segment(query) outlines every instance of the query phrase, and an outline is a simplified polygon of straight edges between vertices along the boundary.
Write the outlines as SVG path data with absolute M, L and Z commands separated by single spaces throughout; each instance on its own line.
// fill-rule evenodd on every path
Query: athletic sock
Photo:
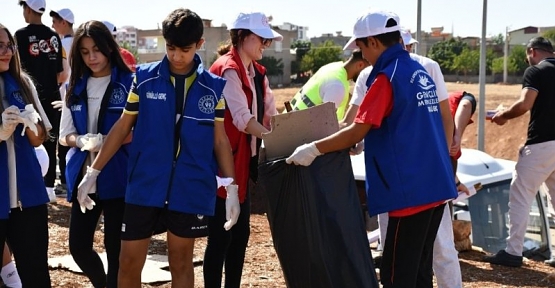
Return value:
M 56 203 L 57 201 L 57 197 L 54 191 L 54 188 L 52 187 L 46 187 L 47 192 L 49 199 L 51 203 Z
M 0 274 L 1 277 L 3 282 L 6 287 L 15 288 L 22 288 L 22 285 L 21 280 L 17 271 L 17 270 L 13 260 L 3 267 L 2 268 Z

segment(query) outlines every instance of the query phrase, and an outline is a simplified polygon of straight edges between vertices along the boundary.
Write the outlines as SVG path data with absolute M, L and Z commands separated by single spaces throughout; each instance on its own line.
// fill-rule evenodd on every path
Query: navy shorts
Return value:
M 148 238 L 155 234 L 159 234 L 168 231 L 182 238 L 196 238 L 208 236 L 208 216 L 197 214 L 191 214 L 168 210 L 167 207 L 160 208 L 160 207 L 143 206 L 126 203 L 121 230 L 121 240 L 140 240 Z

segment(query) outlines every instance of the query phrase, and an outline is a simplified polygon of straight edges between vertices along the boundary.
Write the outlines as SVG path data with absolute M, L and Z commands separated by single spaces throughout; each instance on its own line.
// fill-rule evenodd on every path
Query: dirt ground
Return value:
M 483 254 L 476 251 L 460 253 L 460 258 L 464 287 L 486 288 L 491 287 L 555 287 L 555 269 L 539 262 L 531 261 L 526 261 L 522 268 L 507 268 L 478 261 Z M 257 195 L 255 190 L 253 198 L 253 210 L 258 213 L 251 216 L 251 235 L 245 258 L 242 287 L 286 287 L 277 256 L 274 249 L 268 223 L 261 204 L 255 202 L 263 195 Z M 505 126 L 500 127 L 488 122 L 485 125 L 485 140 L 487 152 L 497 157 L 516 160 L 517 147 L 525 141 L 528 114 L 517 119 L 509 121 Z M 50 245 L 49 256 L 54 257 L 68 254 L 68 244 L 69 204 L 60 197 L 57 204 L 50 205 Z M 520 95 L 520 86 L 488 85 L 486 89 L 486 109 L 493 109 L 500 104 L 508 106 Z M 52 279 L 53 287 L 92 287 L 85 276 L 59 268 L 54 268 L 50 271 Z M 463 140 L 463 147 L 476 148 L 477 144 L 477 120 L 474 116 L 476 123 L 468 127 Z M 283 102 L 291 98 L 298 88 L 274 89 L 278 109 L 283 110 Z M 149 253 L 166 254 L 165 241 L 165 235 L 159 235 L 154 238 L 149 249 Z M 448 83 L 448 91 L 465 90 L 472 93 L 478 97 L 478 85 Z M 194 258 L 201 261 L 206 243 L 205 239 L 201 239 L 195 244 Z M 202 263 L 198 261 L 195 270 L 196 281 L 195 287 L 203 287 L 202 274 Z M 103 232 L 98 231 L 95 238 L 95 246 L 99 251 L 103 251 L 102 242 Z M 142 287 L 171 287 L 171 283 L 156 283 Z

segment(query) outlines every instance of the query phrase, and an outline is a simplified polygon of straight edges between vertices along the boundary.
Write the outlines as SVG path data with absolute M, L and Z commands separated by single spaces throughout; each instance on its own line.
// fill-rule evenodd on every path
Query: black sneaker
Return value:
M 67 185 L 65 184 L 57 184 L 55 188 L 54 189 L 55 194 L 57 195 L 66 194 L 67 192 Z
M 508 253 L 504 250 L 500 250 L 497 254 L 489 256 L 482 257 L 482 261 L 492 263 L 490 264 L 494 264 L 501 265 L 511 267 L 521 267 L 523 260 L 522 262 L 523 257 L 521 256 L 515 256 Z

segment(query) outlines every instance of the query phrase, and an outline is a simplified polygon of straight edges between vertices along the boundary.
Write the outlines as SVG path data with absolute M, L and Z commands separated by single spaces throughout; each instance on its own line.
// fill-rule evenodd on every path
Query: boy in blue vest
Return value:
M 354 26 L 354 34 L 344 49 L 353 49 L 356 45 L 362 51 L 363 57 L 374 66 L 367 83 L 372 83 L 359 109 L 353 124 L 326 138 L 298 147 L 286 161 L 294 164 L 308 166 L 318 155 L 351 147 L 364 138 L 365 143 L 366 189 L 369 214 L 374 215 L 388 211 L 390 215 L 380 271 L 382 287 L 432 287 L 432 256 L 433 246 L 446 200 L 457 197 L 455 180 L 452 172 L 435 84 L 429 75 L 419 63 L 411 59 L 409 54 L 400 43 L 400 23 L 397 15 L 390 12 L 371 10 L 359 18 Z
M 150 238 L 162 222 L 167 231 L 168 257 L 173 287 L 194 287 L 193 250 L 195 238 L 208 236 L 208 216 L 213 215 L 216 197 L 218 167 L 224 177 L 234 177 L 233 159 L 228 139 L 225 133 L 223 121 L 225 105 L 222 92 L 226 81 L 205 71 L 196 52 L 203 44 L 203 21 L 197 14 L 187 9 L 175 9 L 163 22 L 163 36 L 166 42 L 166 55 L 161 61 L 138 66 L 124 112 L 106 138 L 101 150 L 79 185 L 79 193 L 94 193 L 94 186 L 97 177 L 103 167 L 131 133 L 133 138 L 129 156 L 129 177 L 125 199 L 126 203 L 123 222 L 118 287 L 141 287 L 141 271 L 146 258 Z M 228 185 L 226 204 L 229 226 L 235 223 L 239 214 L 239 204 L 236 185 Z M 95 204 L 89 199 L 88 209 Z

